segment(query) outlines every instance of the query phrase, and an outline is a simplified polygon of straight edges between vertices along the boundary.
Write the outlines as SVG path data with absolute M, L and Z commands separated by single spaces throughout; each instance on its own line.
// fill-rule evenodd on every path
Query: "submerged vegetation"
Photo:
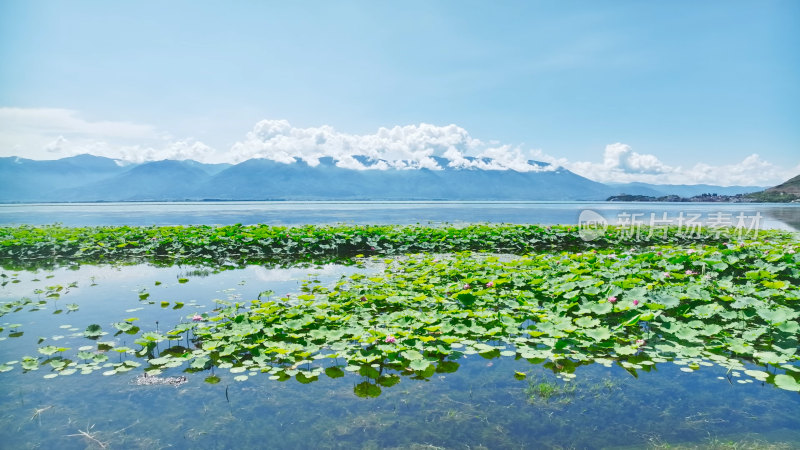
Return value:
M 239 382 L 263 372 L 274 380 L 310 383 L 322 376 L 337 378 L 349 372 L 362 376 L 353 393 L 362 397 L 374 397 L 406 376 L 421 379 L 458 370 L 460 359 L 468 355 L 522 359 L 545 366 L 565 382 L 575 377 L 579 367 L 587 364 L 618 365 L 635 377 L 666 361 L 678 364 L 685 373 L 713 365 L 724 367 L 730 380 L 767 383 L 789 391 L 800 391 L 798 343 L 800 336 L 800 244 L 792 233 L 762 231 L 757 239 L 735 240 L 728 230 L 697 230 L 692 236 L 670 229 L 632 233 L 622 228 L 610 228 L 593 240 L 584 241 L 575 227 L 501 226 L 484 225 L 461 227 L 325 227 L 275 228 L 271 227 L 45 228 L 2 228 L 2 257 L 23 266 L 43 261 L 64 263 L 126 261 L 133 257 L 157 261 L 200 261 L 218 266 L 275 260 L 276 255 L 291 255 L 291 259 L 355 258 L 354 263 L 370 260 L 382 264 L 382 273 L 350 275 L 329 286 L 308 281 L 299 296 L 264 292 L 256 299 L 220 301 L 213 312 L 187 315 L 185 321 L 160 331 L 141 332 L 136 318 L 121 319 L 111 325 L 89 324 L 82 335 L 96 341 L 77 350 L 52 346 L 39 347 L 39 357 L 28 356 L 0 365 L 0 371 L 50 368 L 46 378 L 99 371 L 108 376 L 141 367 L 154 377 L 170 369 L 207 373 L 204 380 L 213 384 L 228 376 Z M 135 348 L 102 338 L 110 332 L 135 336 Z M 31 303 L 12 302 L 1 307 L 8 314 Z M 540 383 L 536 388 L 545 397 L 552 386 Z M 109 350 L 120 354 L 117 362 L 109 358 Z

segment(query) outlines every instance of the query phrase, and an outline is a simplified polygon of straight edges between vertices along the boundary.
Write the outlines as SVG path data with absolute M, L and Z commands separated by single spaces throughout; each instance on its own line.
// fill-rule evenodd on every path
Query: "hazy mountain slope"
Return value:
M 55 161 L 36 161 L 13 157 L 0 159 L 0 202 L 93 201 L 135 201 L 224 200 L 532 200 L 568 201 L 573 200 L 599 201 L 622 193 L 657 196 L 670 195 L 690 196 L 708 192 L 725 193 L 751 192 L 759 188 L 739 187 L 660 185 L 633 183 L 610 186 L 587 179 L 561 167 L 550 170 L 524 172 L 451 167 L 449 159 L 434 157 L 441 170 L 420 169 L 354 170 L 338 167 L 331 157 L 320 158 L 319 164 L 312 166 L 303 161 L 287 164 L 265 159 L 253 159 L 237 164 L 205 164 L 195 161 L 176 161 L 168 160 L 123 166 L 111 159 L 88 155 L 81 155 Z M 491 165 L 492 160 L 466 157 L 469 163 Z M 387 163 L 361 157 L 357 161 L 367 166 Z M 547 163 L 528 161 L 532 165 L 550 169 Z
M 757 201 L 768 202 L 793 202 L 800 201 L 800 175 L 798 175 L 785 182 L 778 185 L 759 192 L 753 192 L 747 196 Z
M 215 175 L 228 168 L 232 166 L 232 164 L 224 163 L 218 163 L 214 164 L 202 163 L 192 160 L 183 160 L 182 162 L 191 167 L 195 167 L 200 169 L 210 175 Z
M 564 169 L 541 172 L 526 172 L 446 168 L 442 170 L 417 169 L 403 170 L 353 170 L 337 167 L 330 158 L 324 158 L 314 168 L 303 162 L 285 164 L 263 159 L 248 160 L 221 172 L 206 182 L 198 191 L 199 196 L 208 199 L 243 200 L 334 200 L 588 200 L 601 200 L 609 193 L 606 186 L 581 177 Z
M 25 202 L 60 201 L 54 193 L 61 190 L 83 185 L 112 177 L 125 172 L 128 168 L 116 164 L 114 160 L 106 158 L 88 155 L 80 155 L 74 157 L 52 160 L 39 161 L 13 157 L 6 157 L 0 158 L 0 202 Z
M 783 183 L 773 187 L 766 190 L 768 192 L 774 192 L 790 194 L 800 195 L 800 174 Z
M 141 164 L 119 175 L 79 187 L 61 191 L 55 194 L 65 201 L 134 201 L 189 200 L 196 199 L 195 192 L 199 186 L 210 178 L 209 174 L 196 166 L 179 161 L 164 160 Z

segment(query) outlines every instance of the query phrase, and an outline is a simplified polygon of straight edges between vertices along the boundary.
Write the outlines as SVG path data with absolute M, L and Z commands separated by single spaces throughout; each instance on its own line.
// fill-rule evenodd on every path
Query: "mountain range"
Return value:
M 753 198 L 755 201 L 766 202 L 779 202 L 783 203 L 788 202 L 800 202 L 800 174 L 790 179 L 783 183 L 760 192 L 753 193 L 749 197 Z
M 659 196 L 668 195 L 692 196 L 711 192 L 728 195 L 760 191 L 764 187 L 750 186 L 725 187 L 708 185 L 661 185 L 634 183 L 609 185 L 593 181 L 563 168 L 536 161 L 528 161 L 529 165 L 540 167 L 539 171 L 492 170 L 450 167 L 448 159 L 434 158 L 441 170 L 421 169 L 356 170 L 339 167 L 331 157 L 320 158 L 319 164 L 313 166 L 303 161 L 287 164 L 266 159 L 252 159 L 236 164 L 207 164 L 189 160 L 165 160 L 133 164 L 102 157 L 85 154 L 56 160 L 33 160 L 17 157 L 0 157 L 0 203 L 42 202 L 261 200 L 542 200 L 565 201 L 577 200 L 598 201 L 613 195 L 626 194 Z M 366 166 L 380 162 L 364 159 L 358 161 Z M 487 158 L 479 162 L 492 163 Z

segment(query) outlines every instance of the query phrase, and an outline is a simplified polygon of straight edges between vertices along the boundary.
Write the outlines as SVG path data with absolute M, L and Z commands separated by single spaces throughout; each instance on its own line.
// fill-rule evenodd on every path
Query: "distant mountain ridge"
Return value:
M 748 196 L 756 201 L 769 202 L 779 202 L 783 203 L 794 202 L 800 202 L 800 174 L 783 183 L 765 190 L 758 192 L 754 192 Z
M 773 192 L 789 194 L 800 195 L 800 175 L 798 175 L 785 182 L 771 188 L 767 189 L 768 192 Z
M 314 167 L 303 160 L 288 164 L 265 159 L 252 159 L 236 164 L 207 164 L 189 160 L 166 160 L 132 164 L 92 155 L 80 155 L 51 161 L 39 161 L 15 157 L 0 157 L 0 203 L 38 202 L 157 201 L 248 200 L 507 200 L 597 201 L 619 194 L 657 193 L 661 195 L 714 192 L 726 194 L 757 191 L 762 187 L 665 186 L 636 183 L 621 185 L 607 185 L 590 180 L 561 167 L 555 167 L 539 161 L 528 161 L 528 165 L 543 169 L 538 171 L 492 170 L 469 167 L 451 167 L 448 158 L 433 158 L 442 170 L 423 168 L 414 169 L 356 170 L 339 167 L 333 158 L 323 157 Z M 469 158 L 465 161 L 470 164 L 479 163 L 490 166 L 493 160 Z M 379 165 L 381 161 L 363 159 L 358 162 L 366 166 Z
M 620 191 L 620 195 L 624 194 L 631 195 L 659 197 L 669 196 L 692 197 L 704 194 L 733 195 L 750 193 L 764 189 L 764 187 L 758 186 L 729 186 L 727 187 L 704 184 L 692 185 L 660 185 L 636 182 L 621 184 L 610 184 L 608 185 Z

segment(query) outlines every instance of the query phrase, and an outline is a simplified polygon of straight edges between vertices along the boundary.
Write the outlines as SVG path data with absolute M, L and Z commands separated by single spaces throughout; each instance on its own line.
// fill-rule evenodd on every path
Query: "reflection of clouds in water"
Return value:
M 88 287 L 94 283 L 100 285 L 111 283 L 139 288 L 149 288 L 156 287 L 152 284 L 157 280 L 163 282 L 162 289 L 177 284 L 177 277 L 185 275 L 187 271 L 205 268 L 193 266 L 158 267 L 146 264 L 124 266 L 106 265 L 83 265 L 76 269 L 60 268 L 53 270 L 20 271 L 12 272 L 1 270 L 9 276 L 16 273 L 20 283 L 8 283 L 0 293 L 0 297 L 26 295 L 30 295 L 33 289 L 49 286 L 61 285 L 65 287 L 71 283 L 76 282 L 78 288 Z M 197 287 L 197 283 L 203 284 L 213 279 L 218 283 L 234 285 L 244 279 L 261 282 L 283 283 L 288 282 L 297 282 L 311 278 L 322 278 L 321 281 L 336 280 L 341 276 L 365 269 L 331 264 L 320 266 L 284 268 L 268 268 L 260 266 L 250 266 L 244 269 L 222 271 L 207 277 L 190 277 L 189 287 Z M 39 282 L 31 281 L 38 278 Z
M 276 268 L 270 269 L 263 267 L 252 267 L 248 268 L 257 279 L 261 281 L 272 282 L 285 282 L 303 280 L 312 277 L 337 277 L 343 273 L 342 266 L 329 265 L 305 268 Z
M 64 267 L 52 270 L 40 269 L 33 271 L 14 271 L 21 283 L 10 283 L 4 287 L 0 297 L 24 295 L 30 296 L 34 290 L 38 288 L 45 289 L 50 286 L 60 285 L 65 288 L 72 283 L 76 283 L 76 286 L 68 289 L 78 289 L 88 287 L 94 283 L 99 284 L 110 281 L 114 283 L 128 282 L 128 284 L 152 284 L 154 280 L 161 279 L 166 282 L 174 278 L 178 272 L 179 268 L 162 268 L 140 264 L 139 265 L 123 266 L 103 265 L 99 266 L 89 265 L 81 265 L 77 270 Z M 9 274 L 13 273 L 1 269 L 0 272 Z M 36 278 L 40 281 L 32 281 Z
M 123 281 L 121 280 L 135 281 L 139 280 L 152 282 L 154 277 L 161 277 L 167 279 L 166 277 L 175 276 L 179 268 L 175 267 L 163 268 L 140 264 L 128 266 L 83 266 L 77 271 L 65 269 L 60 269 L 54 273 L 58 278 L 59 272 L 65 273 L 67 277 L 73 274 L 78 275 L 89 283 L 94 276 L 95 282 L 106 280 Z

